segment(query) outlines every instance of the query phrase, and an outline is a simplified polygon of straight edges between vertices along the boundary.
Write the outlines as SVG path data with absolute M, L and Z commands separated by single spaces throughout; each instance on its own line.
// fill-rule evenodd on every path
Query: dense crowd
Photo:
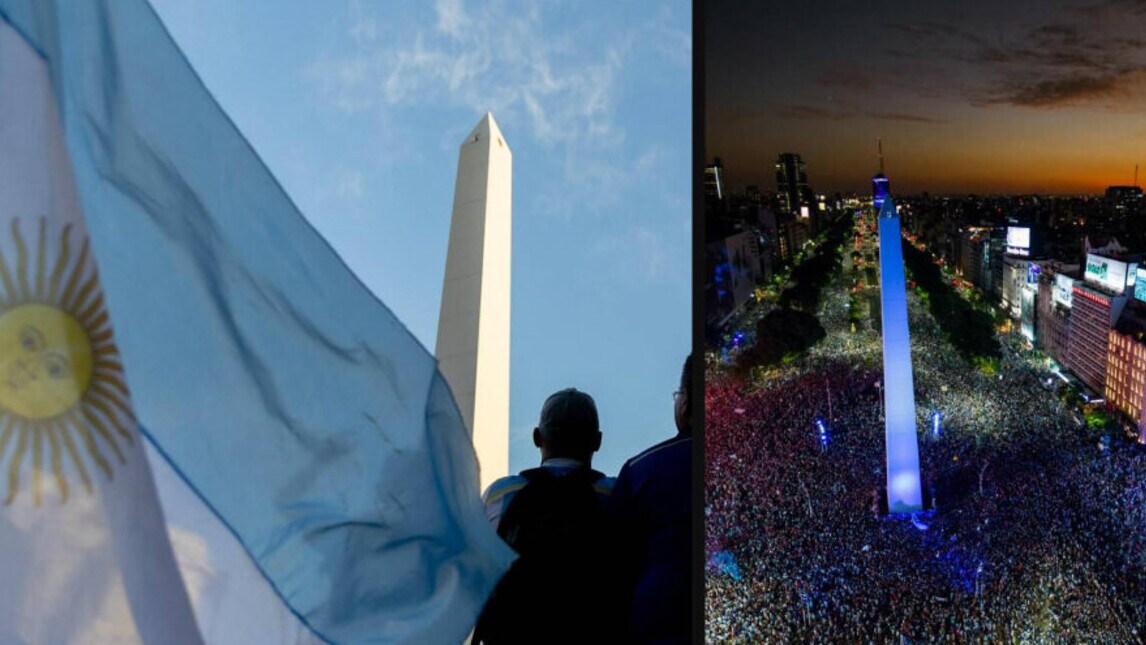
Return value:
M 882 495 L 884 446 L 880 383 L 882 354 L 876 330 L 847 331 L 844 289 L 829 290 L 819 313 L 829 336 L 801 360 L 744 382 L 711 365 L 706 383 L 706 635 L 710 642 L 1144 642 L 1146 628 L 1146 450 L 1117 436 L 1104 448 L 1099 435 L 1047 389 L 1048 370 L 1008 343 L 997 375 L 975 368 L 953 350 L 916 297 L 909 298 L 919 426 L 927 427 L 932 409 L 944 413 L 940 437 L 920 434 L 921 468 L 928 511 L 913 519 L 885 517 L 874 511 Z M 814 423 L 821 417 L 830 431 L 824 447 Z

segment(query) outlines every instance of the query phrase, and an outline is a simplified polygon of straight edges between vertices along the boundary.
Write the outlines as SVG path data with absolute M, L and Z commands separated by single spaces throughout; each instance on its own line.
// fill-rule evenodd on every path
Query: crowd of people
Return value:
M 952 348 L 916 296 L 908 297 L 919 427 L 928 429 L 932 410 L 943 412 L 940 433 L 920 433 L 920 456 L 926 511 L 914 517 L 888 517 L 877 511 L 885 475 L 880 338 L 874 325 L 852 332 L 846 321 L 845 289 L 828 289 L 819 315 L 829 336 L 798 361 L 747 380 L 739 380 L 713 362 L 706 375 L 706 638 L 712 642 L 1143 642 L 1146 638 L 1146 450 L 1116 436 L 1109 443 L 1099 442 L 1103 431 L 1089 428 L 1045 385 L 1049 371 L 1008 343 L 997 374 L 977 368 Z M 821 418 L 828 431 L 825 443 L 816 420 Z

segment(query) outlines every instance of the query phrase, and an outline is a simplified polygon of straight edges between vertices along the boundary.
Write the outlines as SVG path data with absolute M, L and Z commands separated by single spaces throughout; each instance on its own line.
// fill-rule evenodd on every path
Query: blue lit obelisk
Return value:
M 922 501 L 910 343 L 906 303 L 906 289 L 899 217 L 889 191 L 889 180 L 883 175 L 882 171 L 873 178 L 873 196 L 878 210 L 882 328 L 884 355 L 884 379 L 887 486 L 888 509 L 890 513 L 908 513 L 922 510 Z

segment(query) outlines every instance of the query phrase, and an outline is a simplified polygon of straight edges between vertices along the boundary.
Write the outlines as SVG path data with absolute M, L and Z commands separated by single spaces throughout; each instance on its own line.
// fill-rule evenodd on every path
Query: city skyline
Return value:
M 706 8 L 706 159 L 722 158 L 729 192 L 742 192 L 747 184 L 774 191 L 774 164 L 781 153 L 798 153 L 806 163 L 809 183 L 817 193 L 865 193 L 878 165 L 876 139 L 883 138 L 886 168 L 896 194 L 1102 194 L 1108 185 L 1131 185 L 1146 137 L 1146 126 L 1138 115 L 1146 105 L 1146 41 L 1137 35 L 1146 27 L 1146 4 L 1112 0 L 1050 8 L 1032 1 L 997 6 L 979 2 L 957 6 L 921 6 L 899 3 L 842 7 L 825 3 L 762 6 L 745 2 L 710 3 Z

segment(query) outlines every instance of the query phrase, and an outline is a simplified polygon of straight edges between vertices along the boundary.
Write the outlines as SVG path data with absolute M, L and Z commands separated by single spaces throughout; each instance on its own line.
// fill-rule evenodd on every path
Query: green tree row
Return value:
M 927 296 L 924 300 L 931 313 L 957 350 L 968 359 L 982 361 L 996 361 L 1001 358 L 1001 348 L 995 336 L 992 318 L 989 314 L 977 309 L 944 280 L 940 268 L 927 253 L 916 248 L 904 239 L 903 252 L 906 268 L 918 286 L 926 292 Z
M 739 356 L 737 363 L 738 372 L 746 373 L 756 366 L 768 366 L 795 358 L 827 335 L 814 313 L 819 305 L 821 291 L 842 268 L 844 242 L 853 226 L 850 216 L 841 216 L 830 222 L 828 228 L 821 237 L 814 254 L 794 267 L 790 274 L 791 285 L 780 294 L 777 308 L 757 322 L 756 342 Z

